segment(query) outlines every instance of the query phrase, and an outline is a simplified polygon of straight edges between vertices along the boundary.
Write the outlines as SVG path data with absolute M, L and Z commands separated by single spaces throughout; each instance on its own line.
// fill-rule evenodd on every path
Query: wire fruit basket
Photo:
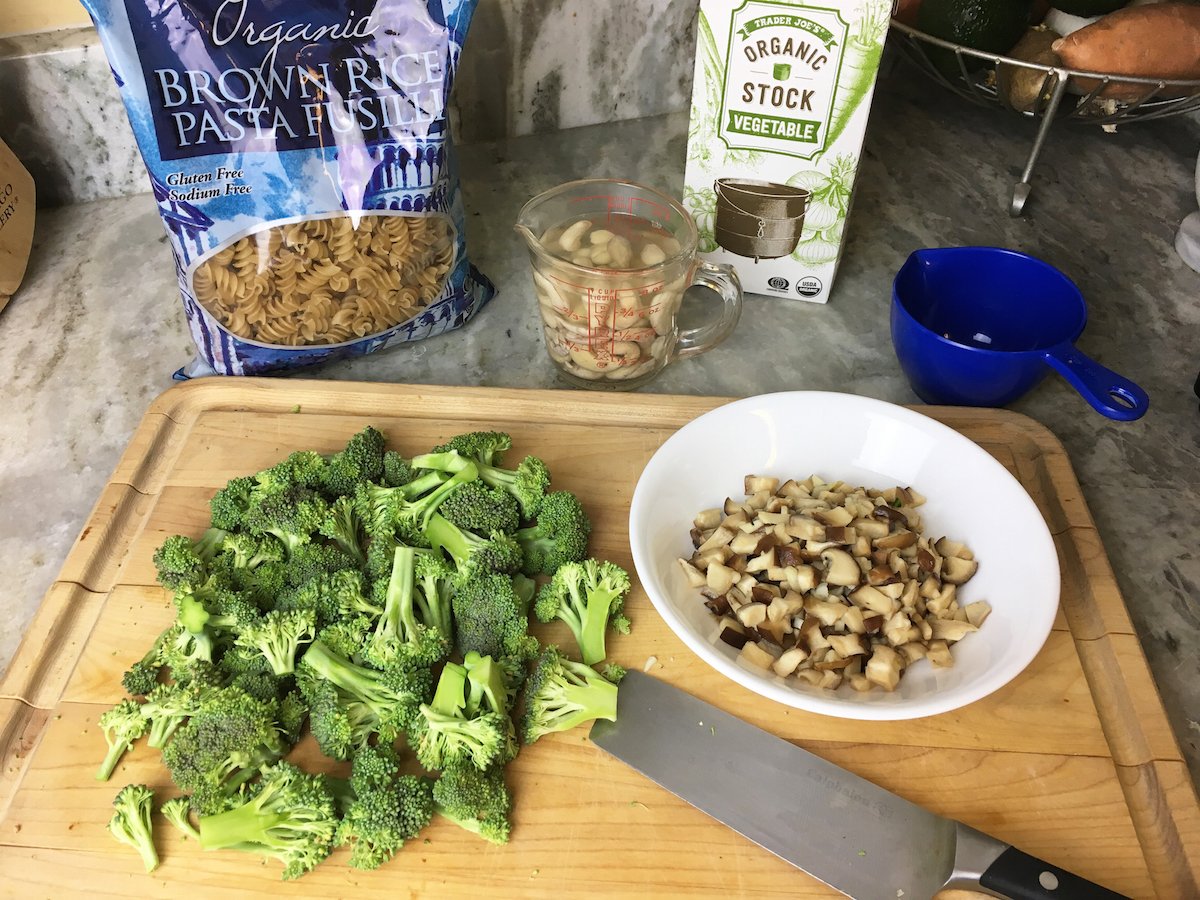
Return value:
M 1033 172 L 1052 125 L 1060 120 L 1088 123 L 1113 131 L 1120 125 L 1171 117 L 1200 109 L 1200 80 L 1168 80 L 1097 73 L 1040 64 L 976 50 L 937 38 L 892 18 L 890 36 L 895 47 L 910 62 L 936 82 L 976 105 L 1001 107 L 1018 114 L 1041 121 L 1019 182 L 1015 185 L 1009 211 L 1011 216 L 1021 216 L 1031 193 Z M 997 74 L 1005 69 L 1042 74 L 1041 83 L 1029 108 L 1020 110 L 1011 104 Z M 936 49 L 944 60 L 952 53 L 954 66 L 936 65 L 930 51 Z M 979 60 L 992 67 L 979 70 Z M 1069 94 L 1073 102 L 1064 102 Z

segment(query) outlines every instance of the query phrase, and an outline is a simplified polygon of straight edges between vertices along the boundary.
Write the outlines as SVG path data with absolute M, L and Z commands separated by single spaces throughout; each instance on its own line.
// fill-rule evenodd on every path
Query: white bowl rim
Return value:
M 737 399 L 707 411 L 679 428 L 657 448 L 638 478 L 630 504 L 629 523 L 630 546 L 640 585 L 671 629 L 701 659 L 739 685 L 787 706 L 837 718 L 878 721 L 893 721 L 923 718 L 959 709 L 984 698 L 1009 683 L 1027 668 L 1043 647 L 1053 627 L 1060 601 L 1060 566 L 1054 540 L 1039 509 L 1022 484 L 988 452 L 961 433 L 931 417 L 900 405 L 856 394 L 826 391 L 779 391 Z M 1041 528 L 1024 538 L 1031 543 L 1039 543 L 1053 569 L 1050 589 L 1055 601 L 1025 621 L 1027 628 L 1023 652 L 1005 657 L 1004 663 L 968 686 L 957 687 L 953 693 L 933 694 L 898 704 L 874 705 L 844 701 L 831 691 L 820 694 L 790 689 L 739 666 L 717 650 L 713 643 L 696 633 L 666 598 L 658 597 L 644 574 L 657 564 L 645 555 L 640 516 L 647 499 L 643 486 L 654 473 L 654 463 L 670 445 L 685 443 L 706 419 L 738 409 L 768 403 L 814 400 L 819 398 L 886 413 L 901 421 L 931 431 L 994 470 L 996 476 L 1016 487 L 1018 501 L 1026 505 Z

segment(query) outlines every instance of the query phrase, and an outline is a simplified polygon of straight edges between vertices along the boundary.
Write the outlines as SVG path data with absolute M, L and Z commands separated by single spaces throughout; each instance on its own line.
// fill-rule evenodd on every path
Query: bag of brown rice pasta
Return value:
M 475 0 L 168 0 L 84 0 L 99 30 L 138 141 L 173 253 L 184 307 L 198 350 L 197 360 L 176 375 L 260 373 L 356 356 L 463 325 L 495 293 L 492 285 L 469 264 L 465 251 L 464 216 L 450 140 L 446 103 Z

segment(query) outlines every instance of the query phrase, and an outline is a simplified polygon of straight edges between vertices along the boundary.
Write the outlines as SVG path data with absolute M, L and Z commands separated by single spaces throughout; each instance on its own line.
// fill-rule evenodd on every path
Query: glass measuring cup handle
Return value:
M 1064 343 L 1045 351 L 1045 361 L 1063 376 L 1084 398 L 1095 409 L 1111 419 L 1129 421 L 1140 418 L 1148 411 L 1149 401 L 1147 393 L 1136 384 L 1093 360 L 1077 349 L 1073 344 Z
M 732 266 L 701 261 L 693 277 L 692 284 L 709 288 L 721 297 L 722 303 L 720 314 L 715 320 L 704 325 L 679 331 L 674 358 L 684 358 L 700 354 L 716 346 L 728 337 L 738 323 L 742 311 L 743 292 L 739 277 Z

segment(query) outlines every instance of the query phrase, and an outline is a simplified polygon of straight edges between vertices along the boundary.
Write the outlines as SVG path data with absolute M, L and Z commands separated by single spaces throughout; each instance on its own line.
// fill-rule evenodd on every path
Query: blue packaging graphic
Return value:
M 84 0 L 101 36 L 139 145 L 174 255 L 183 305 L 199 355 L 186 373 L 257 374 L 365 354 L 401 342 L 422 339 L 462 325 L 490 299 L 495 289 L 470 263 L 465 252 L 464 216 L 445 106 L 476 0 Z

